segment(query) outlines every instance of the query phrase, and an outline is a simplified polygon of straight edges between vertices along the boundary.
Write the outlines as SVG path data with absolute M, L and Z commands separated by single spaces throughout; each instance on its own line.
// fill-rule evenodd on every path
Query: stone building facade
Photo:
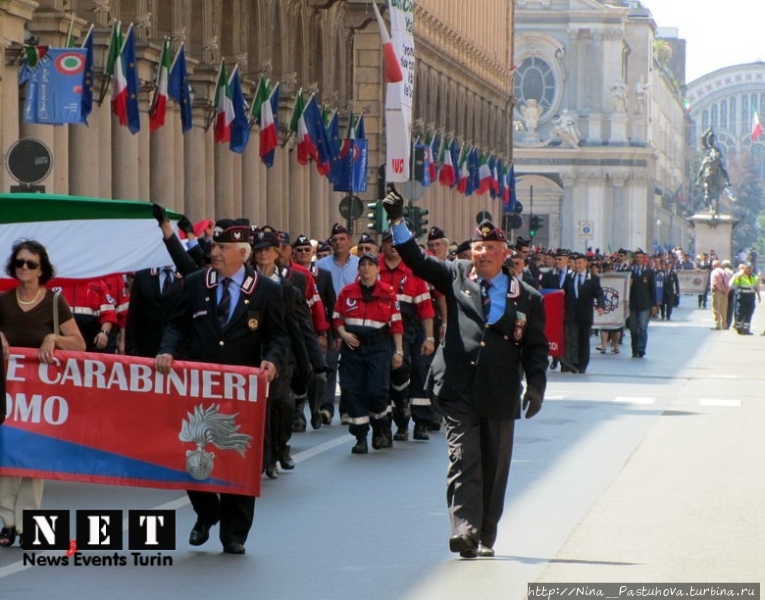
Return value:
M 326 238 L 332 223 L 342 220 L 337 207 L 343 193 L 335 193 L 313 167 L 298 165 L 291 140 L 278 149 L 273 169 L 260 164 L 256 134 L 241 156 L 214 142 L 212 128 L 204 128 L 211 113 L 217 67 L 222 57 L 228 65 L 239 64 L 247 98 L 251 98 L 261 73 L 281 83 L 280 117 L 282 139 L 298 89 L 316 92 L 329 109 L 339 110 L 343 131 L 350 111 L 363 112 L 370 146 L 369 192 L 360 195 L 365 203 L 378 197 L 377 172 L 384 159 L 383 91 L 380 38 L 369 0 L 10 0 L 0 3 L 0 26 L 6 58 L 0 68 L 0 147 L 4 153 L 20 137 L 40 138 L 52 150 L 54 167 L 45 184 L 48 192 L 107 198 L 154 200 L 185 213 L 192 219 L 246 215 L 254 223 Z M 511 154 L 510 129 L 513 1 L 509 0 L 482 0 L 480 12 L 462 0 L 421 0 L 414 6 L 417 61 L 414 119 L 417 134 L 435 130 L 452 133 L 505 157 Z M 76 15 L 74 33 L 82 38 L 91 23 L 95 23 L 96 87 L 100 86 L 112 19 L 136 23 L 142 129 L 136 136 L 118 125 L 110 110 L 109 97 L 92 112 L 89 125 L 55 127 L 22 123 L 20 117 L 24 91 L 17 86 L 20 45 L 32 36 L 41 44 L 64 46 L 72 12 Z M 161 129 L 149 134 L 148 109 L 163 39 L 170 38 L 173 51 L 185 41 L 193 98 L 194 128 L 183 136 L 176 106 Z M 435 184 L 426 190 L 420 205 L 430 210 L 429 219 L 458 241 L 469 235 L 478 211 L 500 213 L 499 201 L 483 196 L 466 197 Z M 1 174 L 2 189 L 7 191 L 13 182 L 5 171 Z M 367 226 L 363 217 L 356 225 L 356 235 Z
M 620 247 L 651 249 L 668 244 L 686 246 L 689 226 L 682 217 L 678 201 L 687 190 L 687 119 L 680 83 L 667 65 L 661 63 L 656 51 L 656 25 L 649 12 L 639 1 L 597 0 L 517 0 L 515 42 L 515 144 L 516 173 L 519 177 L 518 195 L 528 214 L 533 186 L 533 213 L 542 216 L 544 227 L 537 232 L 536 243 L 582 250 L 589 247 L 615 250 Z

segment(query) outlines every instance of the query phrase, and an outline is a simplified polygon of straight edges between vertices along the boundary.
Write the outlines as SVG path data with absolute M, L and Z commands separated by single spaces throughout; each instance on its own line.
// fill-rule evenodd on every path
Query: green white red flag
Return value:
M 221 60 L 214 99 L 215 112 L 214 131 L 214 138 L 216 143 L 226 143 L 230 142 L 231 126 L 235 116 L 228 76 L 226 70 L 225 61 Z
M 753 142 L 757 140 L 763 133 L 763 127 L 760 121 L 757 111 L 754 111 L 751 138 Z
M 168 81 L 171 62 L 170 53 L 170 45 L 169 40 L 165 40 L 163 46 L 159 67 L 156 80 L 156 87 L 152 105 L 150 109 L 150 133 L 164 125 L 167 108 L 168 98 Z

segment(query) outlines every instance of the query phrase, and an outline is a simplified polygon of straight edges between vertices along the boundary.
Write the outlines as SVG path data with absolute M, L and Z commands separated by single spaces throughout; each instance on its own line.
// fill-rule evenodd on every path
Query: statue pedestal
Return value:
M 687 219 L 695 229 L 695 254 L 707 252 L 712 248 L 721 260 L 728 259 L 733 261 L 732 248 L 732 231 L 739 220 L 730 215 L 724 214 L 718 214 L 714 215 L 710 212 L 699 212 Z
M 631 143 L 643 146 L 647 143 L 646 134 L 647 126 L 645 114 L 636 114 L 632 117 L 631 124 Z
M 627 136 L 628 116 L 623 113 L 612 113 L 610 123 L 610 134 L 609 143 L 613 145 L 626 145 L 628 141 Z

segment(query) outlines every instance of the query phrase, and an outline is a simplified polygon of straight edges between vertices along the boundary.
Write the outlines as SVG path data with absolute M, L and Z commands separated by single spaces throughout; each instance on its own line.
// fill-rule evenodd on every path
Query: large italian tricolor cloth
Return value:
M 92 279 L 115 273 L 133 272 L 142 269 L 172 264 L 156 221 L 153 217 L 151 204 L 147 202 L 97 199 L 92 198 L 41 194 L 0 194 L 0 260 L 5 263 L 14 243 L 21 239 L 35 240 L 44 245 L 55 268 L 57 279 Z M 0 279 L 8 279 L 8 275 L 1 268 Z M 170 220 L 176 220 L 180 215 L 169 212 Z

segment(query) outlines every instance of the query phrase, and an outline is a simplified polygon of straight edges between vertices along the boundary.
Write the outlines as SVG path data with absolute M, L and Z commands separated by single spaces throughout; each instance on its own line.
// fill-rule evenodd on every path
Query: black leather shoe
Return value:
M 244 545 L 238 542 L 230 542 L 225 544 L 223 548 L 223 552 L 227 554 L 233 554 L 242 555 L 246 553 L 246 550 Z
M 357 438 L 357 442 L 351 450 L 352 454 L 368 454 L 368 447 L 366 438 Z
M 287 452 L 286 454 L 279 458 L 279 464 L 283 470 L 293 470 L 295 467 L 295 463 L 291 456 Z
M 320 413 L 321 420 L 324 425 L 330 425 L 332 420 L 332 414 L 327 410 L 321 410 Z
M 495 555 L 493 548 L 486 546 L 481 543 L 480 542 L 476 551 L 478 557 L 494 557 Z
M 382 449 L 386 447 L 386 441 L 385 436 L 381 433 L 373 435 L 371 444 L 373 449 L 377 450 Z
M 424 425 L 415 424 L 413 435 L 413 439 L 419 441 L 426 441 L 430 439 L 426 429 Z
M 209 538 L 209 531 L 212 525 L 212 524 L 203 522 L 198 518 L 189 535 L 189 544 L 193 546 L 200 546 L 206 542 Z
M 312 414 L 311 419 L 311 425 L 314 430 L 316 430 L 320 429 L 323 423 L 323 421 L 321 413 L 316 413 Z
M 475 541 L 471 537 L 466 534 L 461 534 L 450 537 L 449 546 L 451 552 L 455 553 L 459 553 L 462 558 L 475 558 L 477 555 L 477 549 Z
M 292 428 L 292 432 L 305 432 L 306 430 L 306 424 L 305 420 L 297 420 L 293 422 Z
M 393 440 L 398 441 L 407 441 L 409 433 L 408 432 L 408 428 L 398 428 L 396 432 L 393 436 Z
M 278 477 L 278 470 L 276 464 L 274 463 L 275 464 L 270 464 L 266 466 L 265 471 L 266 474 L 269 479 L 277 479 Z

